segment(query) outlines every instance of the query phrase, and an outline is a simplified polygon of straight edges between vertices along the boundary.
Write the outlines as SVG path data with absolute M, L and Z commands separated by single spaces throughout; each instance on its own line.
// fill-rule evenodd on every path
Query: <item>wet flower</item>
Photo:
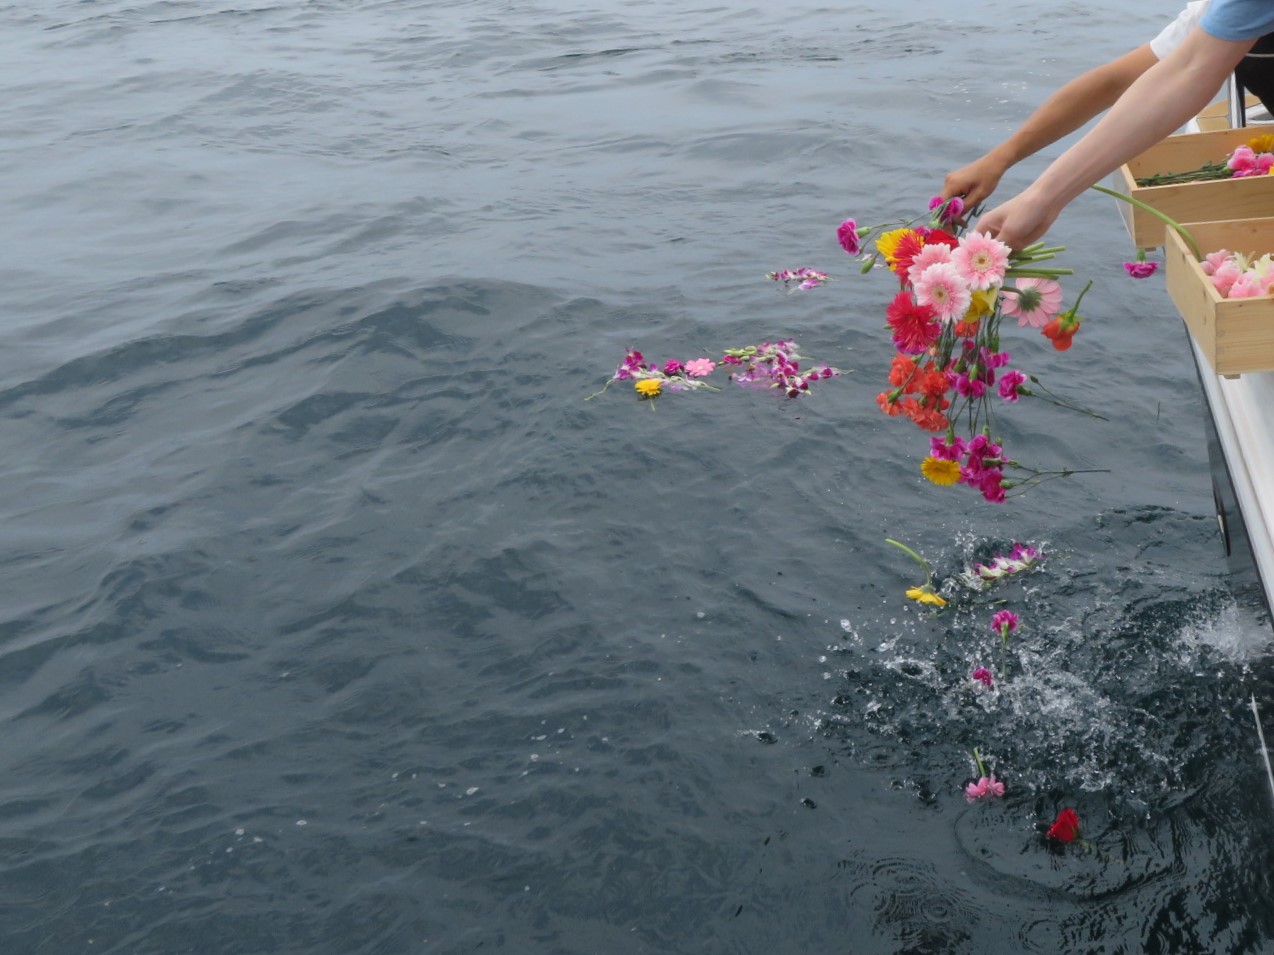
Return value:
M 984 667 L 979 667 L 972 671 L 970 675 L 972 679 L 983 684 L 986 688 L 992 688 L 994 680 L 990 670 Z
M 716 366 L 714 362 L 706 358 L 692 360 L 685 363 L 684 368 L 687 374 L 694 377 L 701 377 L 706 376 L 712 373 Z
M 921 586 L 909 588 L 904 595 L 909 599 L 914 600 L 922 604 L 943 607 L 946 605 L 947 601 L 935 592 L 930 584 L 926 584 Z
M 1020 617 L 1010 610 L 1001 610 L 993 615 L 990 624 L 992 631 L 1000 635 L 1003 640 L 1007 640 L 1008 636 L 1017 631 L 1020 623 Z
M 965 788 L 966 799 L 971 802 L 984 798 L 996 798 L 1003 797 L 1005 792 L 1005 784 L 995 779 L 994 775 L 980 777 L 977 781 L 968 783 Z
M 664 376 L 671 376 L 679 374 L 683 370 L 683 366 L 681 362 L 674 359 L 667 361 L 662 369 Z
M 659 379 L 649 378 L 637 380 L 634 384 L 636 392 L 640 395 L 648 398 L 657 396 L 661 393 L 662 384 Z
M 861 253 L 861 241 L 858 233 L 856 221 L 852 218 L 848 218 L 841 223 L 837 231 L 838 241 L 846 253 L 855 257 Z
M 960 465 L 954 461 L 928 456 L 921 462 L 921 471 L 924 477 L 932 483 L 939 486 L 950 486 L 956 484 L 960 476 Z
M 1048 838 L 1064 843 L 1071 843 L 1078 837 L 1080 830 L 1080 824 L 1076 811 L 1071 808 L 1064 808 L 1059 813 L 1056 819 L 1046 833 Z
M 783 283 L 789 292 L 800 290 L 807 290 L 826 284 L 829 280 L 829 274 L 809 267 L 803 267 L 794 269 L 783 269 L 767 273 L 767 278 Z

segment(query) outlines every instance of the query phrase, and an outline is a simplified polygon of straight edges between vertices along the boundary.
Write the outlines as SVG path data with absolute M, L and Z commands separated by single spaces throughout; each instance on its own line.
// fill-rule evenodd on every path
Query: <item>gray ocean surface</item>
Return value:
M 1027 402 L 1002 417 L 1014 453 L 1040 466 L 1095 469 L 995 507 L 920 479 L 924 435 L 875 407 L 893 349 L 882 327 L 889 277 L 859 276 L 834 239 L 842 217 L 874 222 L 917 214 L 949 170 L 976 157 L 1068 77 L 1147 40 L 1178 11 L 1174 4 L 928 2 L 906 5 L 364 0 L 233 5 L 213 0 L 0 2 L 0 568 L 0 950 L 7 955 L 395 955 L 399 953 L 1274 953 L 1274 819 L 1248 696 L 1274 711 L 1269 627 L 1237 591 L 1220 553 L 1199 386 L 1184 331 L 1158 278 L 1133 283 L 1122 272 L 1131 248 L 1110 199 L 1081 197 L 1049 233 L 1089 292 L 1084 330 L 1065 356 L 1031 333 L 1008 344 L 1027 368 L 1107 421 Z M 797 402 L 738 389 L 640 402 L 624 387 L 587 402 L 632 345 L 655 359 L 695 357 L 782 336 L 850 373 Z M 1021 540 L 1047 549 L 1043 571 L 935 616 L 903 599 L 919 571 L 884 538 L 907 540 L 944 576 Z M 1003 605 L 1023 614 L 997 691 L 975 694 L 966 674 L 998 649 L 986 617 Z M 994 760 L 1009 792 L 994 804 L 965 803 L 973 746 Z M 805 264 L 835 273 L 828 288 L 785 296 L 763 274 Z M 1085 844 L 1050 848 L 1041 832 L 1063 806 L 1079 811 Z M 1009 173 L 999 196 L 1025 185 L 1059 147 Z

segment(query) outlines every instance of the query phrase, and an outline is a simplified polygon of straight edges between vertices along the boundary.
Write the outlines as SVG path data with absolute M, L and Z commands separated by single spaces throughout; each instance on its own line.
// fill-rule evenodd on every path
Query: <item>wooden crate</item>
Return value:
M 1165 269 L 1167 289 L 1191 333 L 1217 374 L 1232 378 L 1247 372 L 1274 371 L 1274 297 L 1227 299 L 1220 296 L 1186 242 L 1174 230 L 1168 230 L 1165 246 Z M 1274 250 L 1274 217 L 1238 220 L 1183 223 L 1193 236 L 1203 254 L 1223 249 L 1257 256 Z
M 1181 172 L 1199 168 L 1205 163 L 1224 160 L 1235 147 L 1270 129 L 1266 125 L 1171 136 L 1124 165 L 1114 174 L 1112 188 L 1144 202 L 1179 222 L 1206 222 L 1274 216 L 1274 175 L 1168 185 L 1140 187 L 1134 183 L 1137 178 L 1163 172 Z M 1152 248 L 1164 244 L 1165 225 L 1154 216 L 1127 203 L 1118 202 L 1134 244 L 1139 248 Z

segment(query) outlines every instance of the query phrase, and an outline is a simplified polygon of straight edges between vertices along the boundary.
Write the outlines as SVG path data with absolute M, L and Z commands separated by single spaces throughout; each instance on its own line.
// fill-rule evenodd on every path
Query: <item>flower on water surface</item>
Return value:
M 1059 813 L 1056 819 L 1047 832 L 1047 838 L 1064 843 L 1072 842 L 1078 837 L 1080 830 L 1080 824 L 1076 811 L 1071 808 L 1064 808 Z
M 905 596 L 909 599 L 914 600 L 922 604 L 943 607 L 946 605 L 947 601 L 935 592 L 930 584 L 910 588 L 905 592 Z
M 951 486 L 957 483 L 961 473 L 960 466 L 956 461 L 929 456 L 921 462 L 921 471 L 923 476 L 932 483 L 939 486 Z
M 708 358 L 701 358 L 688 361 L 685 363 L 684 368 L 687 374 L 696 377 L 702 377 L 711 374 L 717 365 Z
M 636 392 L 640 395 L 648 398 L 658 396 L 661 392 L 662 386 L 660 380 L 651 378 L 637 380 L 634 385 Z
M 994 679 L 990 670 L 984 667 L 980 667 L 972 671 L 970 675 L 972 679 L 983 684 L 986 688 L 992 688 Z
M 971 802 L 984 798 L 994 798 L 1003 797 L 1005 790 L 1005 784 L 997 780 L 994 775 L 980 777 L 977 781 L 968 783 L 965 788 L 966 799 Z

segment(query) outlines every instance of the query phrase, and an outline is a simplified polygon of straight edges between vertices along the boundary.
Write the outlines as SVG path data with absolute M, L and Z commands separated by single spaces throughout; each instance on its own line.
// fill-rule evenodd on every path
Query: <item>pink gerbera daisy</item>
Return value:
M 973 233 L 961 238 L 959 246 L 952 252 L 952 261 L 967 284 L 974 289 L 987 289 L 1002 283 L 1009 264 L 1010 248 L 1006 244 L 983 233 Z
M 971 290 L 961 277 L 954 264 L 940 262 L 929 266 L 914 279 L 913 286 L 916 300 L 919 304 L 931 307 L 938 319 L 948 322 L 962 318 L 971 303 Z
M 912 264 L 908 271 L 908 280 L 914 283 L 917 277 L 927 268 L 931 265 L 951 261 L 951 249 L 946 245 L 941 243 L 925 244 L 912 260 Z
M 1013 288 L 1004 288 L 1000 306 L 1002 314 L 1009 316 L 1018 315 L 1019 326 L 1043 327 L 1060 309 L 1062 302 L 1062 290 L 1060 284 L 1053 280 L 1027 277 L 1017 279 Z

